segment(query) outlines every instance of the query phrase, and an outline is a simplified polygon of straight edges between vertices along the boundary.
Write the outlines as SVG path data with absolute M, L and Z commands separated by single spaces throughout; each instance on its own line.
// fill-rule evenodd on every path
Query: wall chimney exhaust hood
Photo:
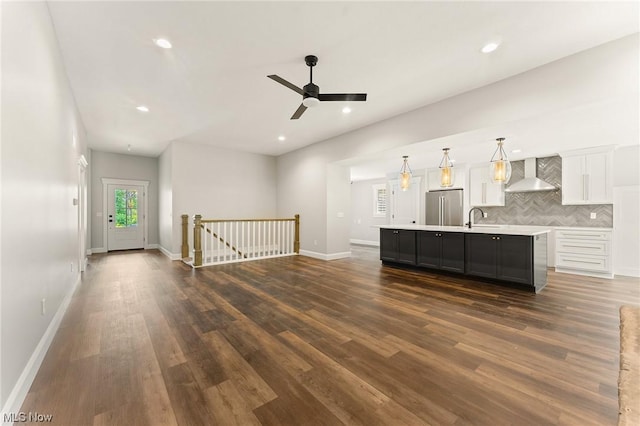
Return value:
M 537 165 L 536 158 L 528 158 L 524 160 L 525 178 L 519 181 L 514 183 L 504 190 L 507 192 L 514 193 L 525 192 L 553 191 L 558 189 L 557 187 L 537 178 L 536 173 Z

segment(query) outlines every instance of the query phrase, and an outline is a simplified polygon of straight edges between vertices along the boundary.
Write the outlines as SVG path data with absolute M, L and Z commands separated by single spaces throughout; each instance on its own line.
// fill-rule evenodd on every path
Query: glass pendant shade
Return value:
M 443 150 L 444 154 L 439 167 L 440 169 L 440 186 L 444 188 L 453 186 L 454 179 L 454 175 L 453 164 L 449 157 L 449 148 L 444 148 Z
M 404 191 L 408 190 L 410 186 L 410 181 L 412 177 L 412 172 L 408 164 L 408 156 L 403 156 L 403 164 L 401 169 L 399 179 L 400 177 L 400 190 Z
M 511 164 L 507 157 L 503 148 L 504 138 L 497 138 L 498 146 L 491 159 L 489 172 L 491 181 L 494 183 L 501 183 L 505 184 L 509 182 L 511 175 Z

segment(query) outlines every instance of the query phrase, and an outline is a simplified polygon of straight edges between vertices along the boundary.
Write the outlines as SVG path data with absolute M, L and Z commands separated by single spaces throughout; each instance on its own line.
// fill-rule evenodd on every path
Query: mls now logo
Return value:
M 3 423 L 21 423 L 30 422 L 34 423 L 43 422 L 51 422 L 53 418 L 53 414 L 43 414 L 35 412 L 19 412 L 15 413 L 3 413 Z

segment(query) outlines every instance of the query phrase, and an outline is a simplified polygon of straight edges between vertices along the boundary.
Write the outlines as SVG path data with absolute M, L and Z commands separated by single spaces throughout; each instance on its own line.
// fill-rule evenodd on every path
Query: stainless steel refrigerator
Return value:
M 432 191 L 426 192 L 426 225 L 453 226 L 462 226 L 464 223 L 463 200 L 463 189 L 455 189 L 453 190 Z

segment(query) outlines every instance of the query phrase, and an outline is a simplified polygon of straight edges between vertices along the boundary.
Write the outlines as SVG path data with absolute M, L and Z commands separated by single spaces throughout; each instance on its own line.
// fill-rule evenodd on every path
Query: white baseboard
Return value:
M 588 271 L 584 271 L 572 269 L 561 267 L 555 266 L 555 272 L 571 274 L 576 275 L 596 277 L 598 278 L 613 279 L 615 274 L 607 272 L 605 273 Z
M 159 249 L 161 253 L 162 253 L 171 260 L 181 260 L 181 255 L 179 252 L 178 254 L 172 253 L 168 250 L 161 246 L 156 247 Z
M 310 251 L 304 250 L 300 250 L 300 255 L 314 258 L 327 261 L 334 260 L 351 257 L 351 251 L 327 254 Z
M 107 253 L 107 249 L 105 248 L 92 248 L 90 249 L 92 253 L 92 254 L 99 253 Z
M 615 276 L 640 277 L 640 269 L 634 268 L 629 268 L 621 267 L 615 269 Z
M 158 249 L 159 247 L 159 245 L 157 244 L 149 244 L 147 245 L 146 245 L 145 249 Z
M 70 303 L 73 295 L 81 281 L 81 277 L 78 273 L 77 279 L 62 301 L 58 309 L 27 363 L 25 367 L 9 395 L 2 410 L 2 414 L 18 413 L 22 406 L 29 390 L 58 329 Z M 5 422 L 3 416 L 3 425 L 10 425 L 11 423 Z
M 350 239 L 350 243 L 353 244 L 378 247 L 380 246 L 380 243 L 378 241 L 374 241 L 355 239 Z

